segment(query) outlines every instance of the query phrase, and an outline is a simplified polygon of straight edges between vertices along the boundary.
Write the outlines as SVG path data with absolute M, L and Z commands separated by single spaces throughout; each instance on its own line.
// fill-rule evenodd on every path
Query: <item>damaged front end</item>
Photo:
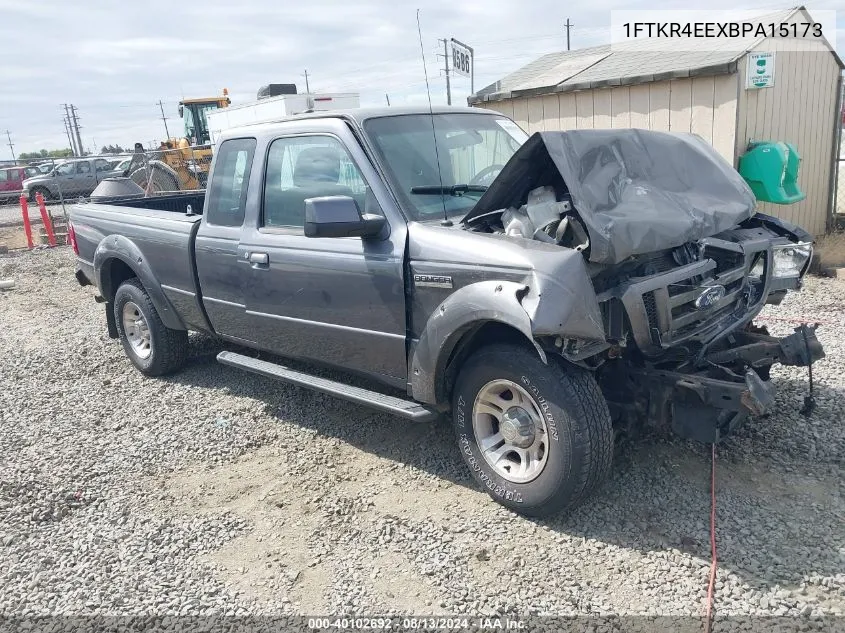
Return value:
M 785 338 L 774 338 L 751 324 L 766 304 L 778 304 L 789 290 L 798 290 L 812 254 L 812 237 L 800 228 L 756 211 L 754 194 L 730 164 L 702 139 L 689 135 L 630 130 L 577 131 L 536 133 L 521 147 L 463 221 L 468 230 L 550 244 L 583 256 L 594 294 L 582 293 L 576 300 L 599 304 L 605 340 L 575 336 L 560 323 L 558 336 L 531 317 L 533 333 L 547 351 L 594 371 L 619 425 L 648 422 L 669 428 L 685 437 L 711 443 L 727 435 L 749 416 L 767 414 L 775 401 L 768 371 L 773 363 L 806 367 L 824 356 L 813 327 L 804 325 Z
M 800 288 L 801 278 L 809 263 L 809 251 L 792 266 L 785 262 L 808 237 L 801 230 L 760 214 L 730 230 L 671 251 L 663 257 L 681 265 L 660 270 L 660 258 L 648 258 L 644 268 L 635 269 L 630 277 L 614 285 L 599 275 L 595 281 L 609 285 L 599 296 L 608 336 L 618 346 L 616 356 L 619 362 L 606 362 L 596 374 L 619 421 L 629 423 L 645 418 L 653 425 L 668 428 L 686 438 L 713 443 L 733 431 L 749 417 L 768 414 L 774 402 L 774 388 L 769 379 L 770 367 L 776 363 L 792 366 L 807 366 L 825 356 L 813 326 L 801 325 L 791 335 L 777 339 L 751 323 L 766 303 L 778 303 L 787 290 Z M 614 266 L 612 273 L 618 276 L 620 269 Z
M 711 443 L 718 441 L 732 432 L 751 416 L 763 416 L 771 412 L 775 401 L 775 388 L 769 380 L 769 368 L 775 363 L 791 366 L 807 366 L 824 357 L 824 351 L 815 334 L 815 327 L 803 324 L 787 337 L 775 338 L 752 327 L 733 334 L 716 349 L 704 356 L 704 366 L 698 369 L 684 365 L 675 369 L 664 369 L 659 366 L 609 363 L 599 372 L 600 379 L 618 420 L 630 423 L 647 418 L 652 425 L 670 429 L 684 438 Z

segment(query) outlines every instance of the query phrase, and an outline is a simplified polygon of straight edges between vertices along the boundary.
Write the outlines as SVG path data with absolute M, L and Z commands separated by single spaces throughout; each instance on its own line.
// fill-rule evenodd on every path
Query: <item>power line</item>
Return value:
M 70 113 L 70 106 L 67 104 L 62 104 L 65 110 L 65 119 L 66 129 L 71 145 L 71 149 L 74 156 L 79 156 L 81 154 L 75 138 L 73 125 Z
M 75 146 L 71 136 L 67 117 L 63 117 L 63 122 L 69 145 L 74 156 L 76 156 Z
M 166 117 L 163 108 L 163 104 L 161 100 L 159 100 L 158 104 L 160 108 L 162 117 L 162 121 L 163 121 L 166 133 L 166 138 L 169 139 L 171 138 L 169 132 L 166 120 Z
M 7 128 L 6 133 L 8 141 L 8 146 L 10 147 L 14 164 L 16 164 L 16 156 L 14 150 L 14 145 L 13 145 L 9 130 Z
M 451 95 L 450 72 L 448 56 L 448 43 L 446 38 L 442 38 L 444 54 L 443 53 L 445 68 L 444 66 L 445 73 L 446 87 L 447 101 L 447 105 L 451 105 Z
M 76 138 L 80 156 L 85 156 L 83 143 L 81 137 L 80 128 L 77 115 L 77 108 L 72 104 L 70 104 L 71 117 L 73 125 L 73 129 L 75 133 Z

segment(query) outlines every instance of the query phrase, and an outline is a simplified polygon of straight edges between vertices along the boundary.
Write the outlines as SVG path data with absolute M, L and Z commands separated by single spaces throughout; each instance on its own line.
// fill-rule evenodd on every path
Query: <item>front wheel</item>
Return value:
M 35 187 L 30 190 L 30 202 L 36 202 L 36 197 L 39 192 L 45 201 L 49 201 L 52 197 L 51 193 L 47 188 L 41 187 Z
M 116 292 L 113 307 L 119 338 L 127 355 L 133 364 L 144 374 L 150 376 L 158 376 L 173 372 L 182 367 L 186 359 L 188 339 L 187 331 L 170 329 L 164 325 L 147 292 L 136 277 L 122 283 Z
M 453 419 L 460 451 L 474 478 L 494 500 L 520 514 L 537 517 L 554 514 L 571 508 L 591 493 L 603 480 L 609 471 L 613 450 L 613 436 L 608 406 L 592 375 L 582 368 L 561 365 L 551 358 L 546 366 L 533 350 L 511 345 L 493 345 L 481 349 L 468 359 L 460 371 L 453 394 Z

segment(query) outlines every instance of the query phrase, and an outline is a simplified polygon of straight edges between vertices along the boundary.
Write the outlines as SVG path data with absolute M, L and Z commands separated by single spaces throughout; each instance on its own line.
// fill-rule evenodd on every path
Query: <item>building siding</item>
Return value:
M 694 132 L 712 144 L 722 156 L 736 166 L 750 140 L 788 141 L 796 146 L 802 158 L 798 185 L 807 195 L 806 200 L 794 205 L 758 204 L 761 211 L 800 225 L 815 235 L 821 235 L 826 229 L 832 203 L 829 188 L 837 86 L 840 70 L 835 58 L 823 43 L 806 43 L 813 50 L 787 51 L 778 40 L 765 39 L 753 51 L 775 51 L 775 85 L 771 88 L 745 90 L 747 56 L 738 59 L 736 74 L 683 78 L 630 86 L 621 86 L 488 102 L 482 106 L 512 117 L 525 131 L 633 127 L 661 131 Z
M 775 40 L 765 40 L 753 50 L 775 52 L 775 85 L 771 88 L 745 90 L 747 56 L 740 59 L 738 68 L 740 116 L 738 117 L 735 150 L 737 158 L 745 152 L 750 140 L 784 141 L 795 145 L 802 159 L 799 175 L 799 187 L 807 196 L 805 200 L 793 205 L 758 204 L 761 211 L 800 225 L 814 235 L 820 235 L 826 230 L 831 204 L 829 185 L 833 139 L 832 135 L 837 84 L 840 70 L 834 58 L 823 44 L 806 42 L 806 46 L 814 50 L 795 51 L 783 50 L 783 45 Z
M 489 102 L 483 104 L 486 109 L 494 110 L 512 118 L 527 132 L 575 129 L 637 128 L 664 131 L 694 132 L 706 139 L 729 161 L 734 162 L 737 90 L 735 75 L 700 77 L 629 86 L 625 86 Z

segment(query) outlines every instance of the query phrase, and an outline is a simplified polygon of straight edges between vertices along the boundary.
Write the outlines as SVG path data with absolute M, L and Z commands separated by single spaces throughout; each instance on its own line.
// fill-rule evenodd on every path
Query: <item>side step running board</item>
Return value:
M 417 422 L 428 422 L 437 419 L 437 412 L 412 401 L 406 400 L 297 371 L 282 365 L 265 361 L 233 352 L 223 351 L 218 354 L 217 359 L 219 363 L 331 395 Z

